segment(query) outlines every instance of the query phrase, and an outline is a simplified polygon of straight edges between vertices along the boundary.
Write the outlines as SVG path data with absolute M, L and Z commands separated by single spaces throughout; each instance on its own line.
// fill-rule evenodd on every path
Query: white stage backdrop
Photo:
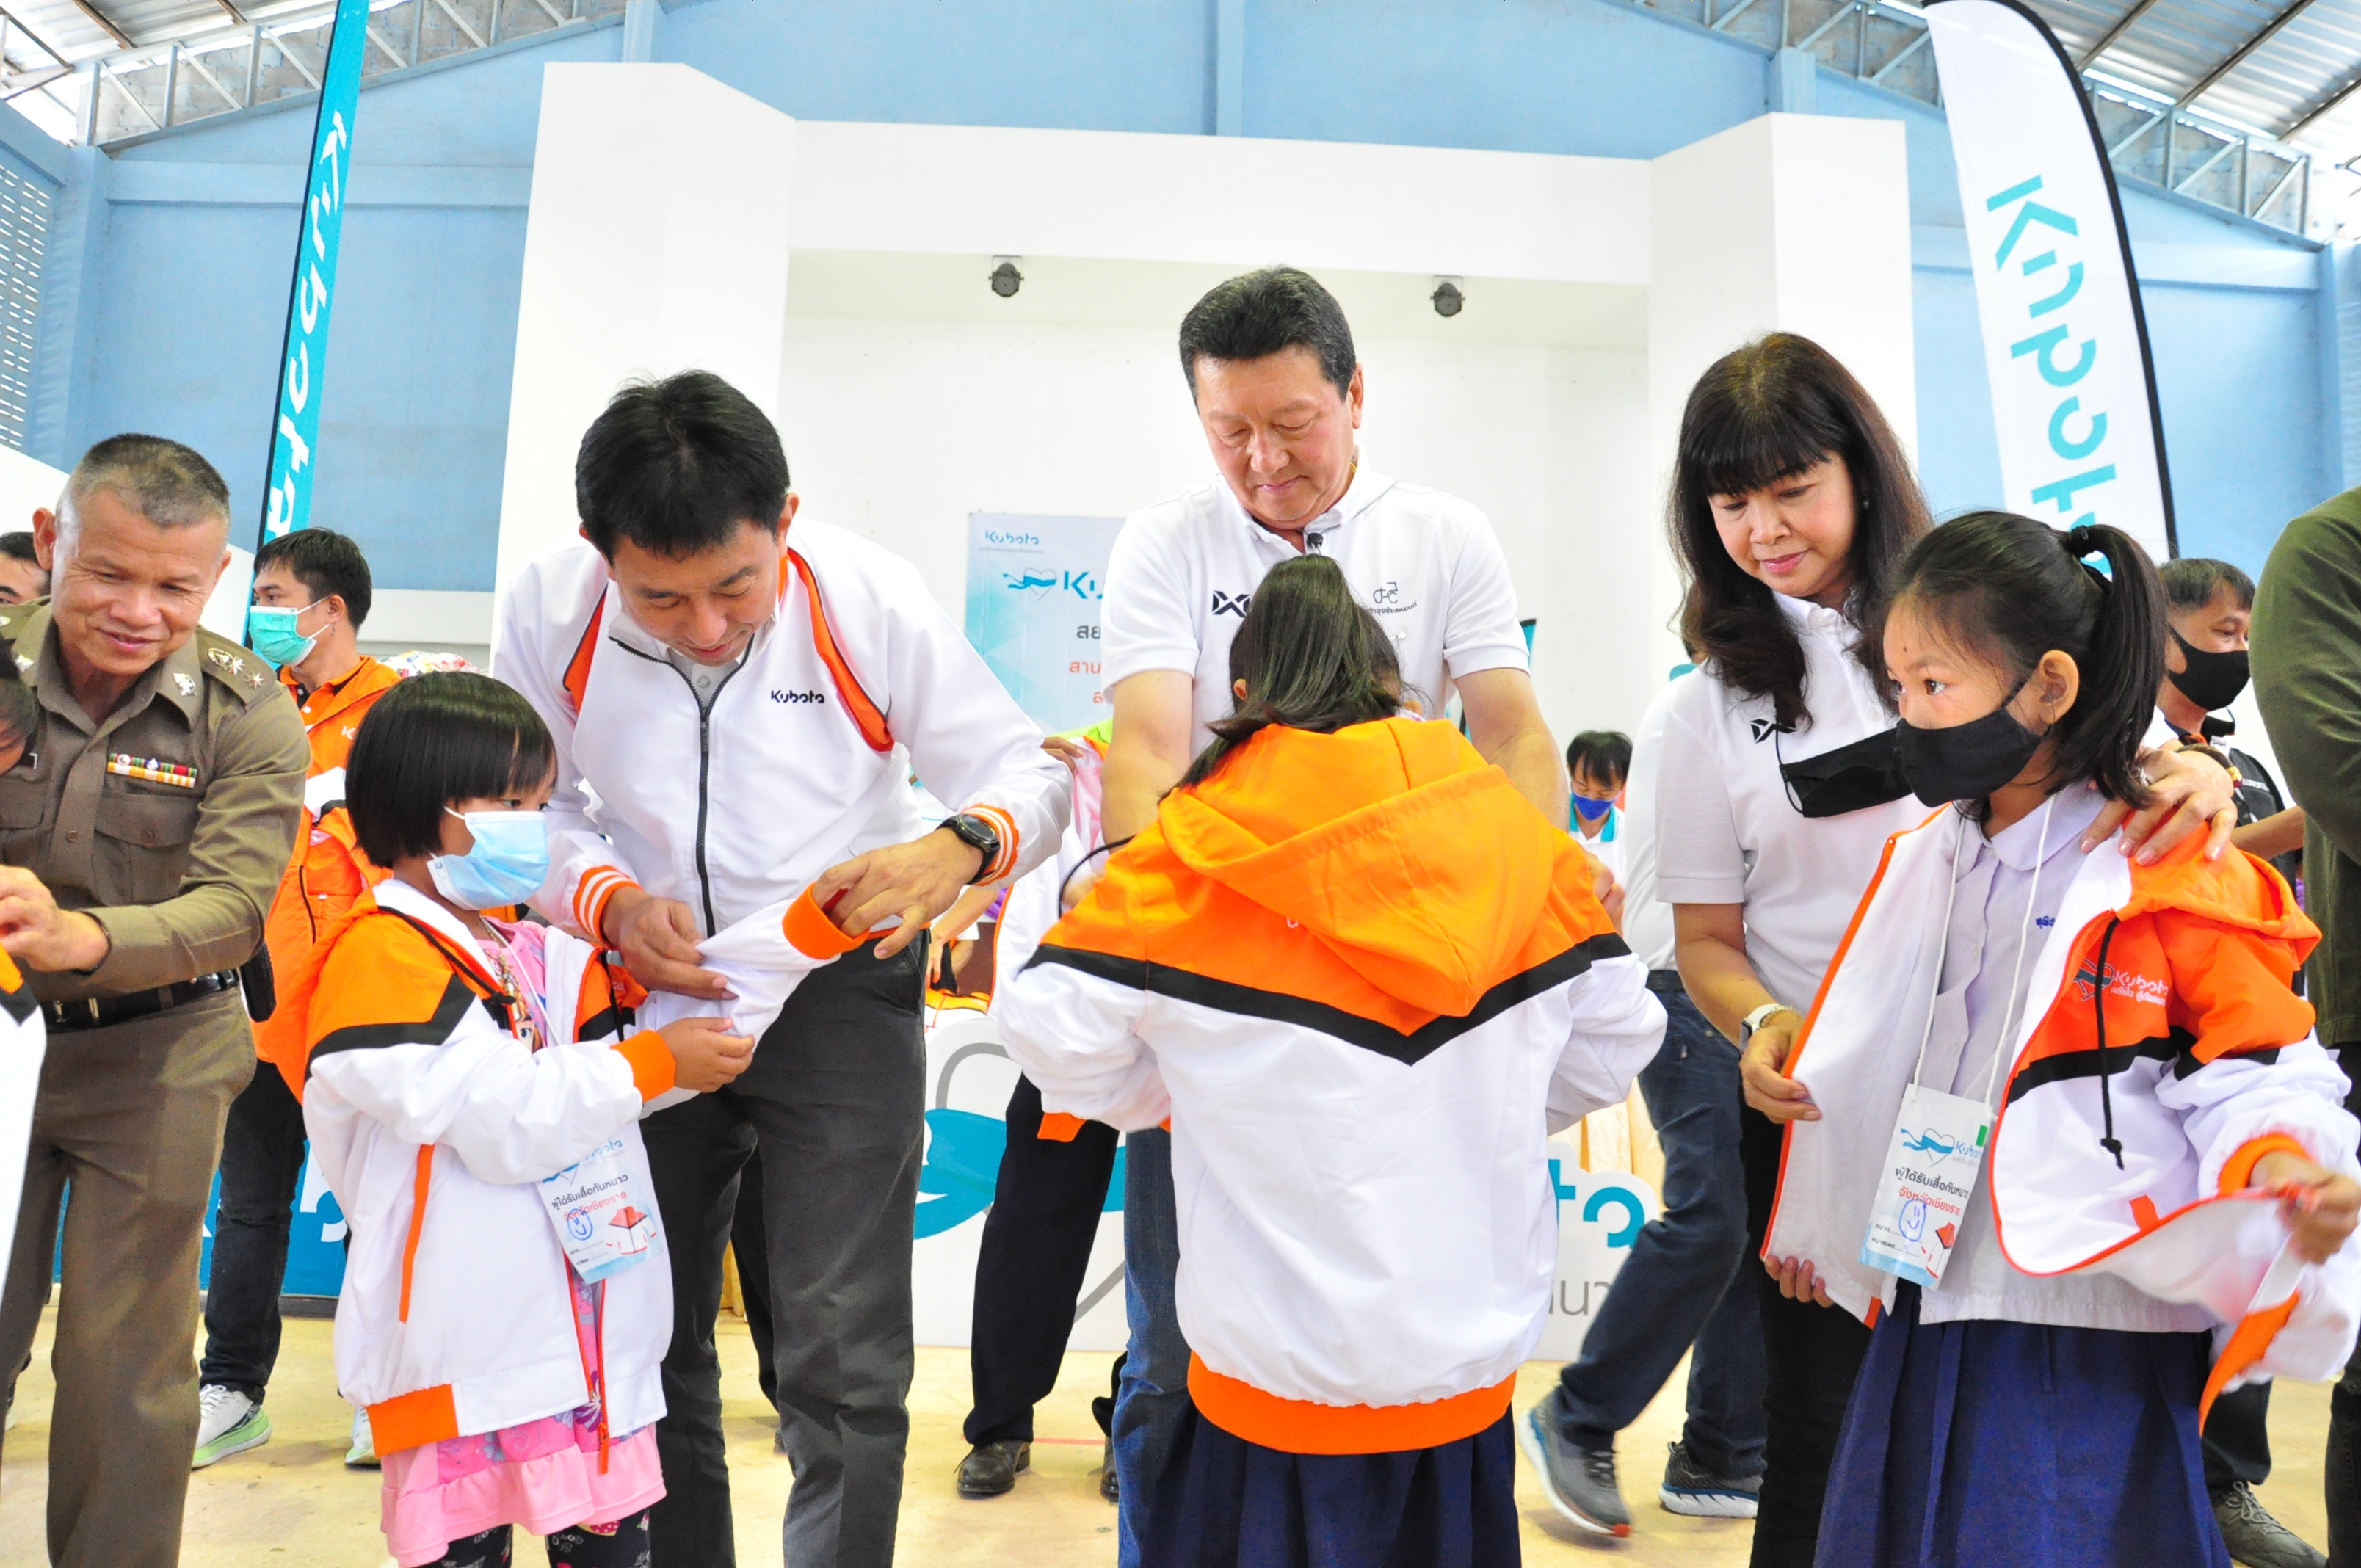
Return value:
M 926 1149 L 919 1184 L 914 1256 L 914 1330 L 917 1343 L 964 1347 L 971 1343 L 972 1288 L 984 1215 L 991 1204 L 1005 1136 L 1005 1109 L 1018 1075 L 999 1044 L 995 1023 L 981 1010 L 946 1009 L 929 1015 L 927 1032 L 928 1109 Z M 1546 1325 L 1534 1355 L 1544 1360 L 1571 1361 L 1578 1355 L 1582 1338 L 1644 1223 L 1657 1215 L 1657 1197 L 1644 1180 L 1621 1172 L 1583 1172 L 1572 1142 L 1553 1142 L 1550 1177 L 1556 1188 L 1560 1230 L 1559 1259 Z M 1119 1156 L 1086 1276 L 1070 1348 L 1076 1351 L 1118 1351 L 1126 1340 L 1121 1208 L 1124 1168 Z
M 2132 533 L 2159 562 L 2174 553 L 2170 492 L 2144 320 L 2113 174 L 2071 63 L 2043 22 L 2014 0 L 1939 0 L 1927 8 L 1962 197 L 2008 509 L 2064 527 L 2080 522 L 2106 522 Z

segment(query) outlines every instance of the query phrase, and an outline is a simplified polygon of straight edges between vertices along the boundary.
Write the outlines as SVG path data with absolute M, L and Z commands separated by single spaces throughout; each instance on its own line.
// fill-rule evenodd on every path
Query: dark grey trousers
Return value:
M 653 1114 L 642 1124 L 663 1223 L 666 1226 L 675 1297 L 674 1337 L 663 1368 L 668 1413 L 657 1431 L 667 1496 L 652 1510 L 655 1568 L 730 1568 L 735 1560 L 714 1327 L 741 1167 L 759 1146 L 778 1406 L 795 1478 L 783 1530 L 786 1568 L 885 1568 L 893 1560 L 908 1423 L 905 1401 L 913 1371 L 911 1295 L 913 1215 L 923 1139 L 922 942 L 882 963 L 865 945 L 807 977 L 757 1047 L 752 1067 L 729 1088 Z

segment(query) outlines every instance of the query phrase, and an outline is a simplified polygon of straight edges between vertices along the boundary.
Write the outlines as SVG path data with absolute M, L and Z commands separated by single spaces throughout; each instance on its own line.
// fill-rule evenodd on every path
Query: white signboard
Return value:
M 2123 529 L 2160 562 L 2173 553 L 2170 494 L 2143 315 L 2114 180 L 2073 67 L 2042 21 L 2012 0 L 1938 0 L 1927 9 L 1958 172 L 1997 433 L 2006 509 L 2062 527 L 2095 521 Z

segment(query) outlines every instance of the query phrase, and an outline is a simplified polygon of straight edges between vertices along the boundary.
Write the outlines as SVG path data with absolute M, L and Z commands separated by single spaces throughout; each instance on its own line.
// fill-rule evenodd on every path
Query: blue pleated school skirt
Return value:
M 1472 1437 L 1432 1448 L 1362 1455 L 1301 1455 L 1254 1444 L 1218 1428 L 1191 1408 L 1158 1491 L 1142 1541 L 1143 1568 L 1514 1568 L 1521 1561 L 1514 1486 L 1516 1463 L 1510 1414 Z
M 1921 1325 L 1918 1288 L 1905 1283 L 1875 1330 L 1850 1403 L 1825 1502 L 1816 1562 L 1823 1568 L 2231 1568 L 2204 1486 L 2197 1407 L 2211 1361 L 2208 1335 L 2051 1327 L 1991 1320 Z

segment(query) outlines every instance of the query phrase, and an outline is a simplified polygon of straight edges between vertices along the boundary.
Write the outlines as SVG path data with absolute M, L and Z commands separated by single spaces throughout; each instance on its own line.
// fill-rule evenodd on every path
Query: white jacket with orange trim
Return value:
M 644 1103 L 673 1086 L 673 1057 L 660 1037 L 644 1032 L 619 1040 L 614 989 L 596 952 L 560 931 L 547 935 L 549 1045 L 535 1052 L 494 1009 L 502 992 L 473 938 L 455 918 L 402 882 L 388 880 L 375 891 L 375 907 L 338 935 L 309 1000 L 303 1112 L 313 1158 L 348 1221 L 351 1239 L 335 1329 L 339 1390 L 368 1410 L 380 1453 L 573 1410 L 589 1401 L 564 1257 L 537 1183 L 613 1141 L 620 1142 L 634 1202 L 653 1213 L 656 1201 L 637 1126 Z M 602 1281 L 607 1421 L 620 1436 L 664 1413 L 659 1367 L 672 1332 L 672 1286 L 661 1214 L 645 1260 Z
M 2351 1241 L 2324 1266 L 2294 1255 L 2274 1199 L 2246 1187 L 2257 1159 L 2274 1149 L 2299 1151 L 2329 1169 L 2361 1176 L 2344 1075 L 2312 1036 L 2313 1012 L 2289 982 L 2319 935 L 2269 865 L 2235 850 L 2210 863 L 2194 839 L 2154 867 L 2101 851 L 2082 858 L 2048 935 L 2038 946 L 1985 1163 L 1997 1238 L 2012 1266 L 2036 1277 L 2083 1271 L 2114 1275 L 2158 1300 L 2200 1307 L 2221 1325 L 2208 1397 L 2258 1375 L 2326 1378 L 2345 1364 L 2361 1314 L 2361 1241 Z M 1821 1119 L 1790 1124 L 1765 1256 L 1810 1260 L 1839 1306 L 1870 1321 L 1892 1300 L 1895 1278 L 1859 1260 L 1935 986 L 1959 820 L 1947 810 L 1893 838 L 1824 982 L 1787 1070 L 1810 1089 Z
M 923 833 L 898 746 L 936 796 L 999 824 L 1003 851 L 979 881 L 1028 869 L 1053 851 L 1066 817 L 1066 769 L 1039 748 L 1040 734 L 938 606 L 909 563 L 840 528 L 799 520 L 789 530 L 776 612 L 702 714 L 693 688 L 659 642 L 632 622 L 597 551 L 578 542 L 533 562 L 503 594 L 492 673 L 524 695 L 552 729 L 560 763 L 550 814 L 553 872 L 533 905 L 551 919 L 595 940 L 605 902 L 624 884 L 687 904 L 708 938 L 796 894 L 834 863 Z
M 1139 1130 L 1170 1117 L 1180 1235 L 1179 1317 L 1195 1355 L 1190 1390 L 1205 1417 L 1246 1440 L 1296 1453 L 1365 1453 L 1431 1446 L 1480 1432 L 1505 1412 L 1513 1378 L 1543 1329 L 1558 1247 L 1545 1137 L 1593 1110 L 1620 1102 L 1663 1038 L 1664 1014 L 1592 892 L 1589 861 L 1447 725 L 1392 718 L 1324 734 L 1267 729 L 1202 784 L 1167 795 L 1156 824 L 1111 856 L 1106 874 L 1050 932 L 996 1007 L 1009 1054 L 1041 1090 L 1044 1108 Z

